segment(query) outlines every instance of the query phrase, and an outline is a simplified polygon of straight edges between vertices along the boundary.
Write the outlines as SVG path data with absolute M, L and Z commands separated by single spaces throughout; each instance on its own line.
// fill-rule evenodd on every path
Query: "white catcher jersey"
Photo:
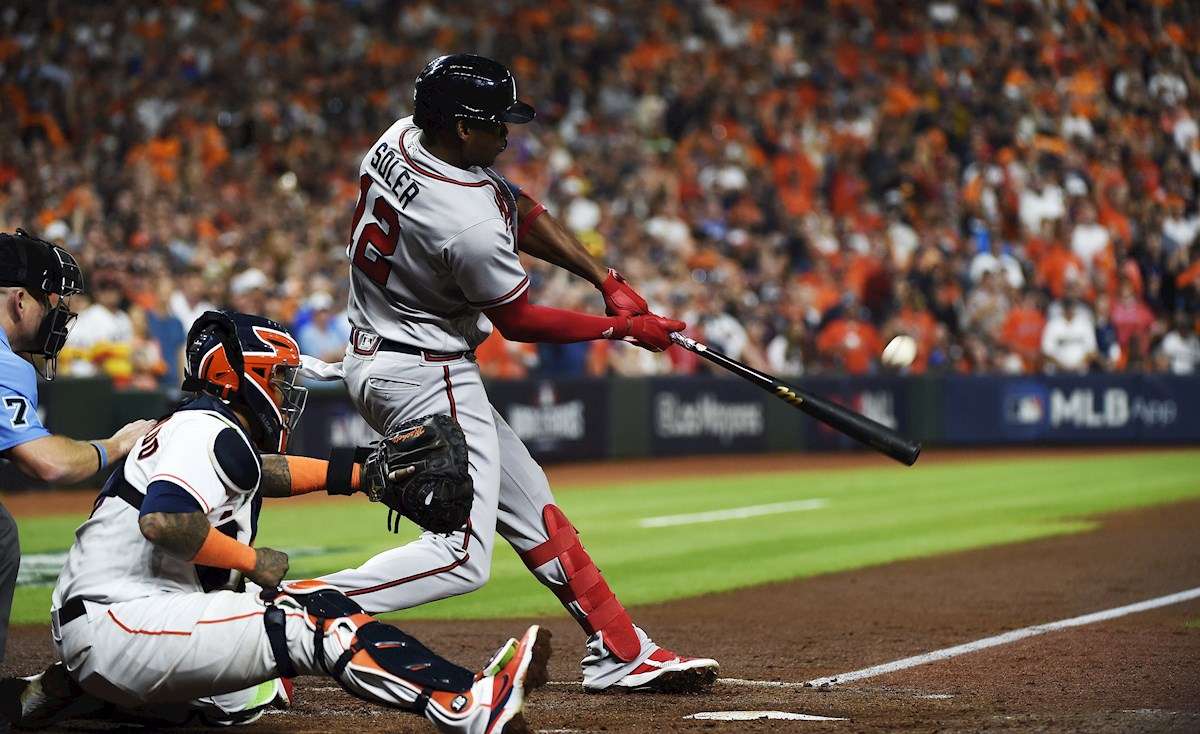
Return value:
M 473 349 L 491 333 L 491 324 L 480 311 L 514 301 L 530 284 L 516 251 L 516 204 L 508 187 L 492 170 L 476 167 L 466 170 L 447 164 L 428 152 L 420 142 L 421 132 L 407 116 L 391 126 L 364 157 L 360 167 L 360 191 L 347 252 L 352 264 L 348 316 L 352 325 L 396 342 L 432 351 L 453 352 Z
M 252 541 L 261 500 L 256 498 L 261 466 L 259 457 L 239 425 L 216 410 L 182 409 L 169 417 L 136 442 L 123 465 L 109 478 L 89 518 L 79 527 L 53 594 L 54 609 L 75 596 L 101 603 L 118 603 L 161 593 L 209 591 L 232 586 L 235 574 L 223 569 L 202 567 L 173 557 L 143 538 L 138 524 L 140 511 L 116 493 L 123 487 L 143 499 L 151 482 L 162 479 L 183 488 L 201 507 L 212 525 L 245 544 Z M 210 398 L 201 398 L 190 405 L 200 408 Z M 242 468 L 232 469 L 231 456 Z M 257 462 L 247 468 L 247 461 Z

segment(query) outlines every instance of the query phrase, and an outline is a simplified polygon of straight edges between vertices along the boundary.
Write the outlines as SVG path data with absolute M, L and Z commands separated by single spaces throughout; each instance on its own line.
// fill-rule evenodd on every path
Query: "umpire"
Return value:
M 0 456 L 12 462 L 26 475 L 47 482 L 76 483 L 96 473 L 110 462 L 123 458 L 135 441 L 154 424 L 150 421 L 141 420 L 128 424 L 107 440 L 79 441 L 51 434 L 43 427 L 37 409 L 37 383 L 34 364 L 38 364 L 45 380 L 53 379 L 59 353 L 75 316 L 68 307 L 69 297 L 83 291 L 83 277 L 77 262 L 66 250 L 18 229 L 15 234 L 0 233 L 0 434 Z M 9 615 L 20 559 L 17 527 L 9 512 L 0 504 L 0 661 L 3 661 Z

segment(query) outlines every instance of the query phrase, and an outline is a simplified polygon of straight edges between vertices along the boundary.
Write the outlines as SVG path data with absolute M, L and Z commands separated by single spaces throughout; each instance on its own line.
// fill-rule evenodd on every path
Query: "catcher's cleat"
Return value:
M 526 698 L 531 691 L 548 681 L 547 664 L 550 654 L 550 632 L 535 625 L 529 628 L 519 641 L 511 639 L 503 645 L 478 674 L 472 688 L 464 693 L 433 691 L 424 712 L 440 731 L 467 734 L 497 734 L 501 732 L 520 734 L 530 731 L 521 712 Z
M 714 659 L 683 656 L 655 644 L 638 628 L 639 637 L 644 640 L 642 654 L 632 663 L 622 663 L 611 655 L 598 635 L 588 640 L 589 655 L 582 660 L 584 690 L 592 693 L 626 691 L 686 694 L 707 691 L 716 680 L 719 664 Z
M 254 690 L 253 698 L 246 703 L 244 709 L 233 711 L 226 711 L 218 709 L 204 709 L 199 712 L 199 719 L 205 725 L 214 727 L 243 726 L 257 722 L 270 709 L 285 710 L 291 706 L 294 688 L 292 678 L 276 678 L 259 684 Z
M 33 676 L 9 678 L 0 681 L 0 716 L 16 729 L 42 729 L 68 719 L 93 714 L 105 708 L 106 704 L 83 692 L 68 675 L 61 662 L 56 662 L 41 673 Z

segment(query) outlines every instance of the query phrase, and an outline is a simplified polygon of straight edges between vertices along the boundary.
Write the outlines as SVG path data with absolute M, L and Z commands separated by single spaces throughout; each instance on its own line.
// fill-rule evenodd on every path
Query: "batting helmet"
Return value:
M 439 57 L 430 62 L 416 78 L 414 96 L 414 122 L 423 129 L 448 126 L 457 118 L 475 119 L 495 123 L 528 123 L 536 114 L 533 107 L 517 98 L 516 82 L 510 70 L 501 63 L 485 57 L 469 54 L 454 54 Z
M 284 452 L 288 436 L 298 422 L 306 402 L 307 390 L 296 385 L 300 363 L 300 349 L 294 337 L 280 324 L 264 317 L 228 311 L 208 311 L 199 317 L 189 331 L 187 339 L 185 379 L 182 386 L 185 391 L 209 394 L 244 410 L 250 420 L 251 437 L 262 451 Z
M 47 310 L 40 325 L 37 339 L 41 346 L 40 351 L 32 353 L 43 358 L 42 373 L 45 379 L 52 380 L 56 371 L 58 353 L 63 347 L 76 314 L 70 311 L 68 303 L 70 296 L 83 292 L 84 282 L 82 272 L 73 256 L 63 248 L 29 234 L 22 229 L 17 229 L 15 234 L 0 233 L 0 286 L 21 286 L 44 304 Z M 56 302 L 50 298 L 51 294 L 57 296 Z

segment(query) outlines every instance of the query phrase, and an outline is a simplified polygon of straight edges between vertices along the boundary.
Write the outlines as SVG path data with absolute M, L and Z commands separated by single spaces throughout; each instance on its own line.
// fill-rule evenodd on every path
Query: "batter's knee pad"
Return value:
M 359 605 L 333 587 L 318 581 L 287 582 L 271 599 L 263 592 L 269 605 L 263 619 L 281 677 L 295 677 L 296 670 L 289 657 L 285 632 L 286 608 L 291 607 L 304 611 L 314 636 L 314 656 L 323 671 L 344 686 L 343 675 L 351 664 L 371 668 L 371 673 L 395 677 L 420 690 L 415 706 L 418 713 L 422 712 L 432 691 L 464 692 L 471 689 L 475 678 L 472 672 L 448 662 L 396 627 L 379 621 L 364 612 Z M 324 639 L 332 625 L 344 625 L 353 632 L 353 641 L 333 662 L 326 659 Z
M 631 662 L 640 654 L 641 644 L 628 613 L 617 599 L 579 540 L 577 531 L 557 506 L 550 504 L 543 508 L 543 520 L 548 538 L 545 542 L 521 554 L 522 559 L 531 571 L 555 559 L 559 561 L 566 579 L 565 585 L 552 587 L 562 603 L 570 609 L 572 604 L 577 605 L 582 615 L 581 623 L 589 634 L 601 632 L 605 648 L 622 661 Z

